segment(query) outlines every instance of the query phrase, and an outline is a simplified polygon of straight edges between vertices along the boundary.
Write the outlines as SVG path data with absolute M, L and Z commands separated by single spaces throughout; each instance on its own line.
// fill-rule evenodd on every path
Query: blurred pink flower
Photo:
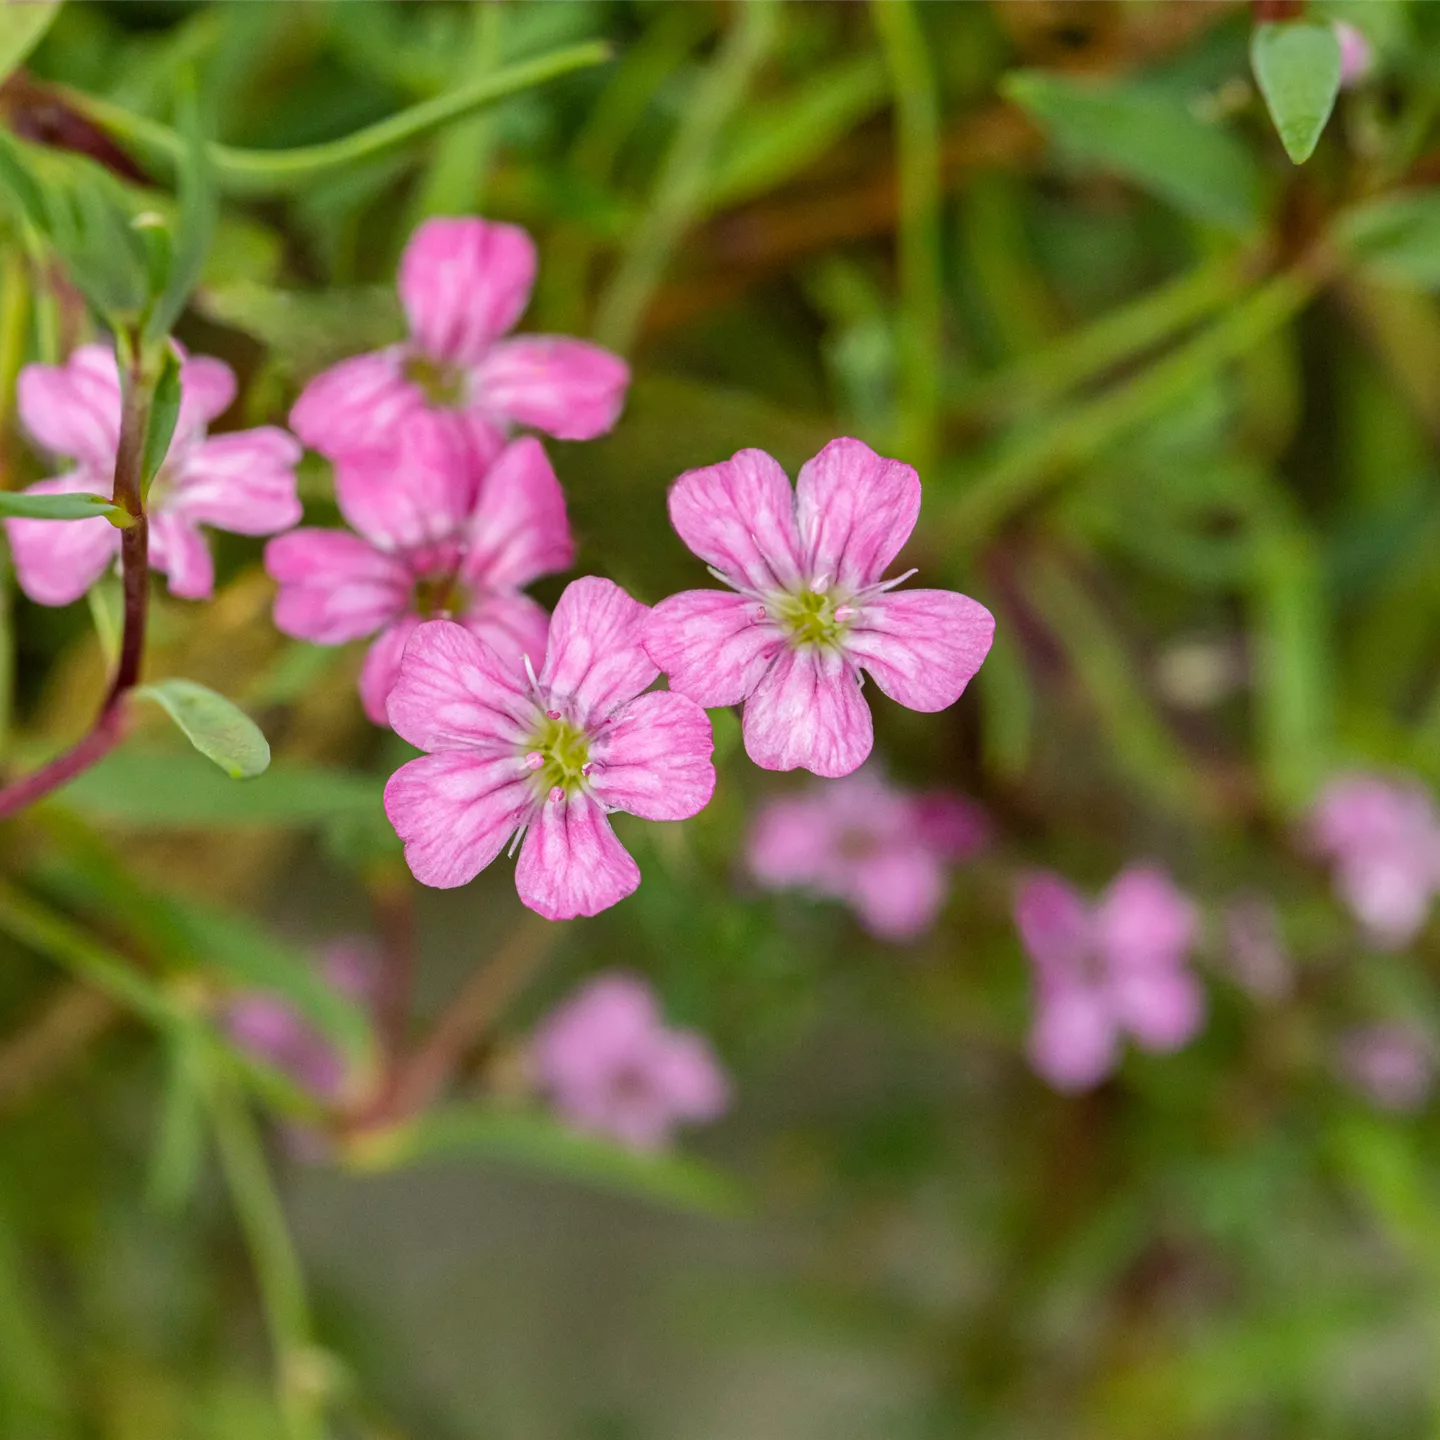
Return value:
M 1435 1049 L 1416 1027 L 1399 1021 L 1382 1021 L 1355 1028 L 1341 1038 L 1335 1061 L 1341 1077 L 1379 1108 L 1395 1111 L 1417 1111 L 1427 1102 L 1433 1089 L 1435 1076 Z
M 748 865 L 759 883 L 771 889 L 797 888 L 848 903 L 869 932 L 885 940 L 904 941 L 915 939 L 932 924 L 946 897 L 949 864 L 975 854 L 987 837 L 988 825 L 979 807 L 961 797 L 940 793 L 914 795 L 893 786 L 874 768 L 768 801 L 757 815 L 748 840 Z
M 607 579 L 584 577 L 566 587 L 553 616 L 541 674 L 505 661 L 466 628 L 440 620 L 418 626 L 406 649 L 388 705 L 390 722 L 400 736 L 429 753 L 401 767 L 386 785 L 385 804 L 417 880 L 444 889 L 466 883 L 494 860 L 510 837 L 523 835 L 515 878 L 522 903 L 554 920 L 598 913 L 632 893 L 641 881 L 638 867 L 609 827 L 608 814 L 620 810 L 651 820 L 689 819 L 708 803 L 715 783 L 710 720 L 696 703 L 673 692 L 642 693 L 658 676 L 640 641 L 647 609 Z
M 616 356 L 585 341 L 555 336 L 501 337 L 513 328 L 528 304 L 537 264 L 534 242 L 520 227 L 470 217 L 427 219 L 411 236 L 401 262 L 398 289 L 409 321 L 410 339 L 382 350 L 351 357 L 312 379 L 291 412 L 291 425 L 306 445 L 333 459 L 371 449 L 385 450 L 414 428 L 430 429 L 468 463 L 484 467 L 501 447 L 511 424 L 533 427 L 564 440 L 590 439 L 608 431 L 617 420 L 629 381 L 628 366 Z
M 1033 1066 L 1059 1090 L 1083 1090 L 1096 1084 L 1114 1068 L 1121 1039 L 1126 1032 L 1144 1049 L 1172 1052 L 1190 1040 L 1203 1023 L 1204 993 L 1185 962 L 1197 935 L 1199 919 L 1195 906 L 1159 868 L 1133 865 L 1122 872 L 1094 906 L 1060 876 L 1041 872 L 1024 881 L 1017 894 L 1015 914 L 1022 941 L 1034 965 L 1037 1014 L 1028 1045 Z
M 172 594 L 200 600 L 213 593 L 213 561 L 200 527 L 205 525 L 246 535 L 268 535 L 295 525 L 301 516 L 294 471 L 302 450 L 286 431 L 268 426 L 207 438 L 206 427 L 230 406 L 236 390 L 233 371 L 216 358 L 192 356 L 182 360 L 182 407 L 169 450 L 148 494 L 150 565 L 167 575 Z M 39 446 L 76 462 L 73 470 L 27 487 L 30 494 L 94 493 L 112 495 L 121 415 L 120 381 L 114 354 L 108 347 L 94 344 L 77 348 L 63 366 L 29 364 L 20 373 L 17 394 L 20 417 Z M 100 515 L 93 519 L 66 521 L 7 518 L 5 522 L 20 587 L 37 604 L 64 606 L 83 596 L 120 554 L 121 532 Z
M 1375 944 L 1387 948 L 1403 948 L 1425 925 L 1434 896 L 1440 889 L 1440 816 L 1429 793 L 1416 783 L 1390 780 L 1374 774 L 1354 773 L 1337 776 L 1328 783 L 1310 814 L 1310 835 L 1315 849 L 1332 862 L 1335 888 Z
M 222 1020 L 235 1046 L 281 1070 L 298 1085 L 325 1100 L 339 1099 L 346 1077 L 344 1059 L 318 1031 L 283 999 L 262 991 L 242 993 L 230 1002 Z M 316 953 L 323 976 L 339 993 L 358 1001 L 368 1001 L 376 982 L 377 958 L 373 947 L 364 939 L 339 939 L 319 948 Z
M 776 461 L 760 450 L 745 450 L 718 464 L 684 473 L 671 486 L 668 510 L 679 536 L 735 594 L 714 590 L 686 591 L 656 605 L 646 632 L 646 646 L 674 689 L 709 708 L 744 703 L 744 747 L 754 763 L 775 771 L 802 767 L 827 778 L 848 775 L 866 759 L 874 742 L 870 712 L 860 692 L 862 668 L 891 699 L 911 709 L 933 713 L 955 703 L 989 651 L 995 622 L 987 609 L 965 595 L 943 590 L 893 590 L 907 576 L 881 579 L 910 535 L 920 511 L 921 484 L 914 468 L 879 456 L 856 439 L 836 439 L 802 467 L 795 490 Z
M 303 528 L 269 542 L 265 565 L 279 585 L 274 622 L 285 634 L 328 646 L 375 634 L 358 684 L 367 715 L 377 724 L 386 724 L 385 704 L 407 641 L 423 619 L 452 616 L 507 660 L 542 662 L 549 620 L 544 608 L 519 590 L 538 577 L 568 568 L 575 553 L 562 492 L 542 445 L 531 436 L 510 442 L 480 480 L 424 431 L 412 431 L 396 457 L 356 456 L 336 464 L 336 498 L 342 514 L 355 531 Z
M 1341 87 L 1349 90 L 1369 76 L 1374 62 L 1373 49 L 1367 35 L 1357 27 L 1345 21 L 1334 21 L 1332 27 L 1340 48 L 1341 66 Z
M 577 1129 L 609 1136 L 636 1150 L 655 1150 L 667 1144 L 677 1123 L 711 1121 L 723 1113 L 729 1102 L 729 1084 L 707 1041 L 696 1032 L 666 1027 L 651 987 L 637 977 L 612 972 L 592 979 L 541 1023 L 530 1045 L 530 1065 L 537 1084 L 549 1095 L 558 1113 Z

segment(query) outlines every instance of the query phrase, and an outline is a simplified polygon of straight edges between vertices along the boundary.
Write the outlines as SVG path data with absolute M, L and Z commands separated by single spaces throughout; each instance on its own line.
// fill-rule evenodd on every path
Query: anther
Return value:
M 561 719 L 561 713 L 559 710 L 551 709 L 546 711 L 547 717 L 552 721 Z
M 523 762 L 526 768 L 531 771 L 535 771 L 541 768 L 544 763 L 544 757 L 542 753 L 538 751 L 533 751 L 526 754 Z
M 581 766 L 580 773 L 582 777 L 589 777 L 593 771 L 594 767 L 594 762 L 587 762 Z
M 828 573 L 814 577 L 810 582 L 809 587 L 813 593 L 821 594 L 825 592 L 830 588 L 831 578 Z
M 757 606 L 753 613 L 753 620 L 758 623 L 767 620 L 767 609 L 763 606 Z
M 836 622 L 841 623 L 847 622 L 855 616 L 857 612 L 854 606 L 847 604 L 843 604 L 836 607 L 833 613 L 833 617 Z
M 563 788 L 559 786 L 555 786 L 550 790 L 548 798 L 552 802 L 558 803 L 565 798 L 565 792 Z

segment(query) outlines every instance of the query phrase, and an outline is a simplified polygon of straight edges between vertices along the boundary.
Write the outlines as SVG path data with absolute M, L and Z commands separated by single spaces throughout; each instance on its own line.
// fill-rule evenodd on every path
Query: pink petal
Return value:
M 540 717 L 521 674 L 459 624 L 438 619 L 420 625 L 410 639 L 387 707 L 390 724 L 402 737 L 423 750 L 477 749 L 503 752 L 514 772 L 525 775 L 517 749 L 529 736 Z
M 717 590 L 693 590 L 670 596 L 654 606 L 646 623 L 644 645 L 654 663 L 668 676 L 670 687 L 710 709 L 739 703 L 751 693 L 784 643 L 784 635 L 754 598 Z
M 762 450 L 746 449 L 715 465 L 685 472 L 671 485 L 668 504 L 672 525 L 691 551 L 721 572 L 733 586 L 768 592 L 794 586 L 802 575 L 801 542 L 795 519 L 795 497 L 787 476 L 777 462 Z
M 401 560 L 381 552 L 357 536 L 338 530 L 303 528 L 271 540 L 265 548 L 265 568 L 279 584 L 274 610 L 274 623 L 285 634 L 324 645 L 335 645 L 372 634 L 408 610 L 414 580 Z
M 389 725 L 387 702 L 398 676 L 406 645 L 420 622 L 417 616 L 407 614 L 384 627 L 369 647 L 358 678 L 358 689 L 366 715 L 375 725 Z
M 662 1019 L 653 991 L 644 980 L 626 973 L 612 972 L 593 977 L 558 1007 L 538 1026 L 530 1046 L 530 1061 L 537 1080 L 548 1089 L 573 1092 L 594 1091 L 608 1086 L 617 1070 L 630 1065 L 649 1048 L 653 1035 L 662 1028 Z
M 535 668 L 544 663 L 551 615 L 537 602 L 523 594 L 482 594 L 472 600 L 470 609 L 455 618 L 469 631 L 492 649 L 507 666 L 522 669 L 525 656 Z
M 182 400 L 175 435 L 203 434 L 207 426 L 225 412 L 234 401 L 237 386 L 234 371 L 224 361 L 208 356 L 186 356 L 182 362 L 181 377 Z
M 151 568 L 166 573 L 169 592 L 185 599 L 206 599 L 212 595 L 214 584 L 213 560 L 205 536 L 183 516 L 165 513 L 151 515 L 149 526 L 149 556 Z
M 385 449 L 394 445 L 405 420 L 425 409 L 425 397 L 419 387 L 404 378 L 401 368 L 403 355 L 398 346 L 349 358 L 311 379 L 290 411 L 289 426 L 305 445 L 331 458 L 373 448 Z
M 1092 992 L 1078 987 L 1065 989 L 1042 1003 L 1027 1045 L 1032 1065 L 1056 1089 L 1069 1092 L 1087 1090 L 1101 1081 L 1113 1068 L 1116 1060 L 1117 1036 L 1115 1024 L 1102 1000 Z
M 911 534 L 919 514 L 921 493 L 920 477 L 911 466 L 879 456 L 860 440 L 842 437 L 830 443 L 801 469 L 796 484 L 796 513 L 809 575 L 828 578 L 853 591 L 880 580 Z
M 990 650 L 995 622 L 988 609 L 957 592 L 923 589 L 888 593 L 864 603 L 860 616 L 842 641 L 849 656 L 868 671 L 883 692 L 907 708 L 928 713 L 943 709 L 956 702 Z
M 1434 892 L 1433 878 L 1421 855 L 1396 849 L 1354 856 L 1343 861 L 1334 872 L 1337 892 L 1364 927 L 1371 942 L 1384 949 L 1402 949 L 1423 929 L 1429 914 Z
M 689 1030 L 669 1030 L 656 1037 L 650 1068 L 657 1091 L 662 1095 L 675 1118 L 691 1121 L 712 1121 L 724 1112 L 730 1101 L 729 1084 L 710 1044 L 703 1036 Z
M 402 257 L 398 286 L 413 334 L 429 357 L 471 365 L 479 361 L 493 340 L 512 329 L 527 306 L 536 271 L 536 249 L 529 235 L 520 227 L 468 217 L 428 219 L 413 232 Z
M 20 589 L 35 603 L 50 606 L 66 606 L 84 595 L 101 576 L 119 553 L 122 533 L 99 515 L 93 519 L 66 521 L 8 518 L 4 522 Z M 109 493 L 109 484 L 80 468 L 60 478 L 44 480 L 26 488 L 25 494 Z
M 474 401 L 485 411 L 565 440 L 587 440 L 609 432 L 619 417 L 631 375 L 625 361 L 596 345 L 562 336 L 525 336 L 495 344 L 474 369 L 472 380 Z
M 165 510 L 182 515 L 188 520 L 241 534 L 266 536 L 298 524 L 303 511 L 296 492 L 295 467 L 303 454 L 300 446 L 286 431 L 266 426 L 207 439 L 186 451 L 159 502 Z
M 862 765 L 873 745 L 873 728 L 869 709 L 860 691 L 858 677 L 832 649 L 782 649 L 745 704 L 742 727 L 746 752 L 754 763 L 770 770 L 788 770 L 802 767 L 828 779 L 847 775 Z
M 55 454 L 76 458 L 104 473 L 114 465 L 120 425 L 121 405 L 119 378 L 113 350 L 106 346 L 92 344 L 76 348 L 63 366 L 32 364 L 21 369 L 17 384 L 17 404 L 23 424 L 38 443 Z
M 866 930 L 882 939 L 899 942 L 914 940 L 931 926 L 943 905 L 947 889 L 944 871 L 935 857 L 917 845 L 883 851 L 854 865 L 847 895 Z
M 1018 888 L 1015 905 L 1015 920 L 1026 951 L 1039 968 L 1042 984 L 1066 986 L 1083 973 L 1094 942 L 1094 927 L 1089 907 L 1084 898 L 1067 882 L 1057 875 L 1042 871 L 1027 878 Z
M 915 797 L 912 803 L 912 813 L 918 839 L 941 858 L 954 862 L 968 859 L 982 849 L 990 837 L 991 829 L 988 816 L 979 805 L 961 796 L 938 791 Z
M 1204 1019 L 1204 992 L 1197 979 L 1186 970 L 1155 972 L 1131 972 L 1115 979 L 1110 986 L 1110 1005 L 1116 1019 L 1131 1032 L 1139 1043 L 1149 1050 L 1167 1053 L 1179 1049 L 1197 1033 Z
M 478 502 L 466 530 L 467 553 L 460 572 L 467 583 L 493 589 L 524 586 L 536 578 L 564 570 L 573 563 L 575 546 L 568 522 L 563 492 L 542 444 L 531 436 L 509 443 L 482 478 Z
M 402 766 L 385 785 L 385 811 L 405 847 L 405 858 L 416 879 L 434 888 L 452 888 L 467 883 L 494 860 L 535 802 L 529 776 L 512 755 L 490 756 L 470 748 L 423 756 Z
M 547 657 L 539 682 L 559 708 L 570 708 L 572 721 L 586 727 L 596 725 L 651 684 L 659 673 L 641 643 L 649 610 L 609 580 L 589 575 L 570 583 L 562 594 L 551 619 Z
M 768 802 L 760 812 L 752 828 L 747 847 L 747 862 L 756 879 L 769 889 L 814 884 L 825 872 L 834 851 L 835 828 L 814 795 L 802 794 L 782 797 Z
M 1163 871 L 1153 866 L 1130 866 L 1117 877 L 1102 898 L 1095 912 L 1096 944 L 1114 967 L 1137 970 L 1172 968 L 1180 963 L 1195 941 L 1199 925 L 1199 912 Z
M 517 890 L 523 903 L 547 919 L 556 920 L 595 915 L 619 902 L 638 887 L 641 877 L 637 864 L 615 836 L 602 807 L 582 792 L 558 800 L 547 799 L 531 822 L 522 845 L 516 871 Z
M 343 517 L 353 528 L 379 548 L 392 551 L 413 549 L 452 537 L 464 523 L 475 502 L 478 475 L 427 411 L 407 418 L 392 446 L 383 450 L 365 450 L 339 456 L 335 462 L 335 499 Z
M 698 813 L 709 802 L 716 782 L 712 763 L 713 737 L 709 718 L 698 704 L 674 692 L 651 692 L 641 696 L 612 719 L 591 744 L 590 757 L 595 767 L 590 780 L 593 792 L 605 806 L 656 821 L 684 820 Z

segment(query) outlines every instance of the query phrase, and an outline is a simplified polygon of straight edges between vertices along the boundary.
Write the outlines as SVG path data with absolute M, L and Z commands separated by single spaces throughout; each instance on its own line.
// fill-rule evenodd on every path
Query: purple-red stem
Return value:
M 124 621 L 120 654 L 113 680 L 91 729 L 76 745 L 37 770 L 0 789 L 0 819 L 7 818 L 37 801 L 101 760 L 123 737 L 127 694 L 139 681 L 145 643 L 148 603 L 148 527 L 141 491 L 144 443 L 152 394 L 142 370 L 137 352 L 124 379 L 121 424 L 114 476 L 113 502 L 131 518 L 123 530 L 121 547 L 124 605 Z

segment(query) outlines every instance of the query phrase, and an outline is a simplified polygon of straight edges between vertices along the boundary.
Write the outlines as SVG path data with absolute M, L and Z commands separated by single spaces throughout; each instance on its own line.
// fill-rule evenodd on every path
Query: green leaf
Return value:
M 191 751 L 149 749 L 128 745 L 69 783 L 63 793 L 64 803 L 77 811 L 132 829 L 150 829 L 247 826 L 314 827 L 357 818 L 372 818 L 383 825 L 382 780 L 283 760 L 244 785 L 235 785 L 210 763 Z
M 1252 68 L 1286 152 L 1295 164 L 1301 164 L 1312 155 L 1338 96 L 1341 76 L 1341 58 L 1338 40 L 1329 25 L 1303 21 L 1261 23 L 1253 32 L 1250 50 Z
M 108 497 L 89 493 L 33 494 L 0 490 L 0 515 L 49 520 L 79 520 L 121 515 Z
M 1440 194 L 1431 189 L 1387 196 L 1347 211 L 1335 224 L 1334 238 L 1366 272 L 1381 281 L 1399 286 L 1422 289 L 1440 289 Z
M 179 357 L 173 346 L 166 344 L 160 372 L 156 382 L 147 423 L 142 454 L 141 493 L 146 496 L 169 451 L 181 404 L 181 369 Z
M 1231 133 L 1198 119 L 1177 96 L 1141 85 L 1101 83 L 1038 71 L 1021 71 L 1006 76 L 1000 88 L 1031 115 L 1063 150 L 1078 160 L 1116 172 L 1196 218 L 1237 231 L 1253 229 L 1259 218 L 1260 172 L 1251 154 Z
M 28 0 L 28 3 L 7 3 L 0 6 L 0 81 L 7 77 L 26 60 L 44 36 L 58 13 L 62 0 Z
M 187 679 L 174 678 L 138 688 L 136 693 L 154 700 L 167 712 L 196 748 L 236 779 L 254 777 L 264 772 L 270 764 L 270 748 L 263 734 L 251 719 L 232 702 L 209 688 Z
M 361 1141 L 349 1157 L 359 1169 L 388 1169 L 420 1159 L 453 1157 L 497 1160 L 550 1171 L 566 1179 L 671 1206 L 721 1215 L 737 1215 L 746 1209 L 745 1191 L 731 1176 L 703 1162 L 677 1155 L 638 1153 L 606 1140 L 579 1132 L 544 1114 L 501 1108 L 457 1105 L 434 1110 L 400 1129 Z
M 166 1071 L 158 1135 L 148 1183 L 148 1195 L 152 1204 L 163 1211 L 176 1212 L 191 1198 L 198 1183 L 204 1159 L 203 1091 L 207 1050 L 204 1033 L 194 1026 L 176 1028 L 166 1039 Z

